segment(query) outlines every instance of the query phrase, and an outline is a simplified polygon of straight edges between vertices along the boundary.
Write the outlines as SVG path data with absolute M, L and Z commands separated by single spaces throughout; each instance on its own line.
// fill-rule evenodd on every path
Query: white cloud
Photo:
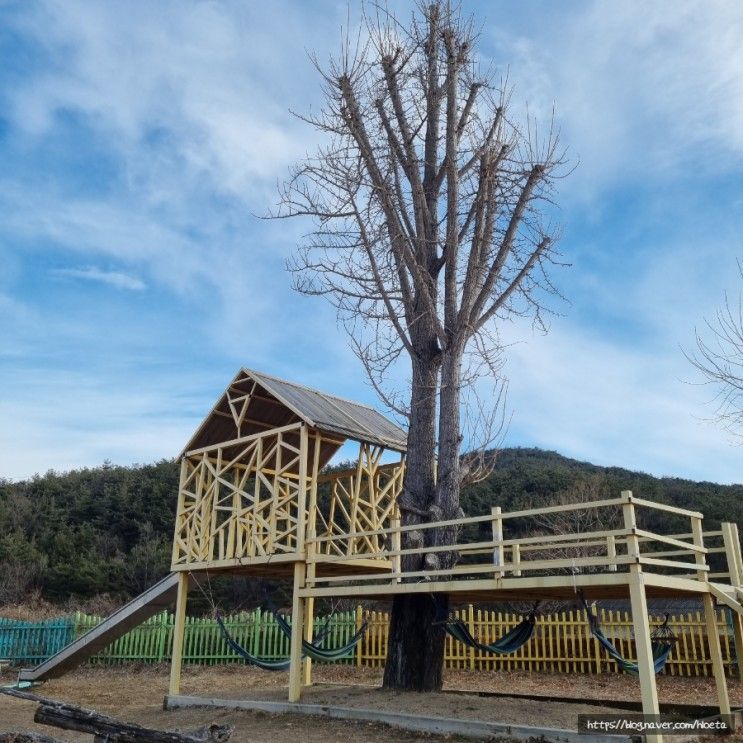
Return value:
M 139 385 L 130 386 L 131 371 L 106 378 L 67 370 L 37 370 L 26 368 L 23 386 L 14 386 L 13 395 L 0 397 L 0 420 L 13 421 L 13 425 L 0 427 L 0 472 L 4 477 L 21 478 L 49 469 L 61 471 L 98 464 L 107 459 L 122 464 L 153 461 L 160 458 L 175 456 L 199 420 L 193 409 L 200 403 L 173 393 L 171 376 L 156 380 L 139 378 Z M 200 380 L 189 374 L 190 389 L 197 389 Z
M 688 167 L 718 174 L 743 165 L 743 6 L 736 0 L 709 3 L 696 0 L 677 0 L 673 3 L 632 0 L 611 3 L 595 0 L 588 3 L 553 6 L 523 33 L 514 33 L 513 26 L 499 26 L 496 18 L 489 18 L 499 62 L 508 63 L 517 89 L 516 99 L 528 99 L 531 110 L 543 119 L 555 103 L 564 140 L 582 163 L 566 187 L 595 198 L 597 188 L 622 182 L 629 177 L 653 181 L 669 172 L 688 178 Z
M 600 464 L 621 466 L 658 475 L 682 476 L 721 482 L 740 481 L 740 451 L 733 446 L 724 432 L 694 415 L 713 414 L 708 405 L 709 389 L 682 382 L 691 375 L 680 350 L 661 347 L 646 349 L 636 348 L 631 344 L 607 343 L 575 326 L 555 330 L 546 337 L 535 337 L 511 347 L 506 372 L 510 378 L 509 402 L 515 413 L 509 441 L 516 435 L 539 446 Z
M 53 269 L 51 272 L 53 276 L 103 283 L 119 289 L 134 291 L 142 291 L 147 288 L 145 282 L 135 276 L 119 271 L 104 270 L 91 266 L 81 268 L 73 268 Z
M 146 185 L 145 196 L 155 203 L 166 203 L 187 186 L 196 187 L 207 179 L 212 190 L 245 200 L 269 183 L 304 151 L 307 129 L 288 114 L 290 101 L 282 102 L 281 88 L 291 83 L 292 92 L 303 94 L 297 80 L 314 75 L 303 51 L 307 34 L 328 27 L 301 6 L 167 2 L 94 5 L 76 0 L 36 3 L 19 16 L 19 24 L 57 63 L 8 92 L 8 113 L 15 125 L 32 136 L 42 136 L 52 130 L 61 111 L 81 115 L 123 155 L 132 186 Z

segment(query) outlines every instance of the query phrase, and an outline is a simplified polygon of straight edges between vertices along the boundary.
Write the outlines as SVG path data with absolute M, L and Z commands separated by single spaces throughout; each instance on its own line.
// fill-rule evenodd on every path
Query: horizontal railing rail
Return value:
M 730 546 L 706 546 L 701 528 L 702 517 L 700 512 L 636 498 L 628 491 L 617 498 L 501 512 L 497 507 L 489 514 L 442 521 L 403 525 L 397 523 L 375 530 L 361 530 L 338 534 L 326 534 L 308 538 L 307 543 L 316 546 L 310 552 L 307 562 L 340 563 L 331 575 L 319 575 L 312 570 L 307 587 L 339 585 L 350 582 L 367 585 L 423 579 L 438 580 L 459 580 L 478 576 L 495 578 L 520 577 L 528 574 L 617 572 L 627 570 L 627 565 L 638 564 L 656 572 L 693 572 L 695 578 L 701 579 L 711 572 L 706 556 L 724 554 L 730 562 Z M 624 521 L 624 527 L 580 531 L 580 517 L 574 530 L 564 530 L 564 524 L 558 524 L 556 533 L 511 536 L 504 532 L 512 524 L 522 532 L 525 519 L 536 519 L 541 532 L 548 532 L 551 517 L 570 520 L 571 514 L 608 512 L 607 520 Z M 368 559 L 368 554 L 353 552 L 352 545 L 356 539 L 376 537 L 384 546 L 373 556 L 390 561 L 390 569 L 360 575 L 352 568 L 353 560 Z M 670 520 L 677 526 L 672 533 L 664 534 L 655 529 L 638 527 L 636 513 L 639 509 L 658 512 L 689 520 L 690 531 L 678 533 L 678 519 Z M 431 569 L 402 569 L 406 557 L 442 555 L 456 553 L 455 564 Z M 460 536 L 453 540 L 432 544 L 418 538 L 412 546 L 407 538 L 414 532 L 423 533 L 447 528 L 452 529 Z M 717 540 L 725 535 L 725 528 L 707 533 L 708 538 Z M 489 526 L 492 538 L 484 537 L 483 530 Z M 718 570 L 714 575 L 730 577 Z M 333 544 L 333 550 L 321 548 Z M 743 562 L 739 570 L 743 576 Z

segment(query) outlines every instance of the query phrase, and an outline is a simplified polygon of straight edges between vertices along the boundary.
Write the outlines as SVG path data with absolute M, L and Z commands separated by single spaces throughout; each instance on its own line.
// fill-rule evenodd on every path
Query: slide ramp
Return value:
M 176 599 L 179 573 L 171 573 L 109 616 L 100 623 L 61 650 L 33 668 L 20 670 L 18 680 L 33 682 L 56 678 L 84 662 L 120 637 L 152 616 L 172 605 Z

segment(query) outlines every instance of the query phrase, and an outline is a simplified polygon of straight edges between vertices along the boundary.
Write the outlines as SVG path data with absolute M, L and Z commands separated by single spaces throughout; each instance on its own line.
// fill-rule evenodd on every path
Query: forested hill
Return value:
M 164 461 L 155 464 L 128 468 L 109 465 L 62 474 L 50 473 L 17 483 L 0 481 L 0 604 L 21 601 L 27 592 L 37 591 L 50 601 L 64 601 L 72 595 L 85 598 L 108 592 L 122 598 L 140 593 L 168 570 L 178 474 L 175 463 Z M 499 454 L 495 471 L 487 481 L 469 487 L 463 495 L 463 509 L 469 515 L 484 513 L 497 503 L 506 511 L 545 503 L 577 490 L 595 497 L 617 496 L 622 489 L 630 489 L 640 497 L 704 511 L 706 528 L 713 528 L 721 520 L 733 520 L 743 525 L 743 485 L 726 486 L 672 478 L 659 478 L 618 468 L 596 466 L 537 449 L 507 449 Z

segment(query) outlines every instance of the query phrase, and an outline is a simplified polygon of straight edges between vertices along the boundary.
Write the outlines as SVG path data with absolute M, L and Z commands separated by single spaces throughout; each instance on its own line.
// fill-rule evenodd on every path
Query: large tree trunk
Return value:
M 383 684 L 385 688 L 422 691 L 441 689 L 444 645 L 444 632 L 433 624 L 436 614 L 435 605 L 429 595 L 399 595 L 394 598 L 390 619 L 389 642 Z M 435 343 L 435 338 L 430 343 L 431 353 L 423 360 L 414 359 L 410 433 L 415 436 L 409 436 L 404 491 L 400 501 L 403 525 L 409 525 L 428 520 L 426 514 L 435 501 L 436 481 L 435 463 L 436 415 L 436 395 L 438 376 L 438 354 L 434 353 Z M 403 548 L 422 546 L 427 536 L 415 530 L 404 533 Z M 422 559 L 417 555 L 404 555 L 402 559 L 403 570 L 416 570 L 422 567 Z
M 443 611 L 448 611 L 448 596 L 442 595 L 432 596 L 428 594 L 403 594 L 395 596 L 393 601 L 388 639 L 388 650 L 383 683 L 385 688 L 416 691 L 435 691 L 441 689 L 443 680 L 444 644 L 445 633 L 441 625 L 435 626 L 437 601 Z
M 461 353 L 457 347 L 450 347 L 445 353 L 441 370 L 439 417 L 438 470 L 435 504 L 438 511 L 435 515 L 438 519 L 445 520 L 457 517 L 460 506 L 459 500 L 461 479 L 460 472 L 460 454 L 461 442 L 460 419 L 461 368 L 462 360 Z

